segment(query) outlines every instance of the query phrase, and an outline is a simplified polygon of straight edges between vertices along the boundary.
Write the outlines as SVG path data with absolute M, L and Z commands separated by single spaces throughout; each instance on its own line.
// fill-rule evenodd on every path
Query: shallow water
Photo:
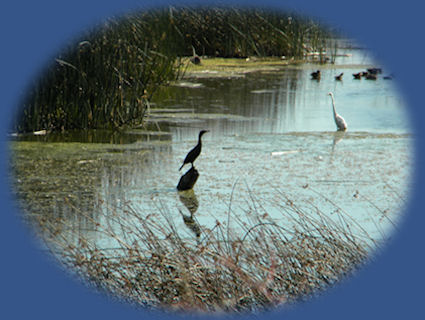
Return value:
M 67 221 L 66 237 L 70 243 L 77 243 L 80 234 L 95 242 L 99 248 L 113 248 L 118 244 L 96 231 L 96 224 L 108 223 L 106 217 L 125 215 L 125 207 L 129 204 L 142 217 L 151 217 L 173 223 L 184 238 L 194 239 L 195 235 L 185 224 L 181 214 L 190 215 L 191 209 L 201 230 L 212 229 L 217 222 L 228 224 L 235 235 L 241 232 L 241 224 L 270 218 L 282 225 L 290 224 L 282 213 L 289 206 L 285 199 L 310 212 L 317 211 L 337 220 L 339 211 L 349 216 L 353 232 L 371 237 L 379 241 L 389 238 L 401 216 L 403 207 L 408 197 L 409 178 L 412 162 L 411 138 L 406 109 L 393 80 L 354 80 L 351 74 L 362 70 L 372 63 L 362 50 L 352 50 L 352 57 L 338 58 L 335 65 L 323 67 L 321 81 L 310 80 L 310 73 L 321 67 L 314 64 L 295 65 L 277 72 L 255 72 L 236 77 L 212 78 L 189 78 L 163 92 L 152 107 L 148 120 L 151 133 L 147 134 L 137 129 L 115 134 L 102 131 L 69 133 L 60 135 L 18 137 L 12 144 L 18 197 L 25 201 L 22 206 L 32 214 L 56 216 Z M 190 166 L 178 171 L 186 154 L 196 143 L 198 132 L 203 128 L 211 131 L 204 136 L 203 151 L 195 163 L 200 175 L 192 193 L 178 193 L 175 188 L 181 176 Z M 346 120 L 349 128 L 346 133 L 335 132 L 329 91 L 334 92 L 337 110 Z M 335 81 L 334 76 L 344 71 L 343 82 Z

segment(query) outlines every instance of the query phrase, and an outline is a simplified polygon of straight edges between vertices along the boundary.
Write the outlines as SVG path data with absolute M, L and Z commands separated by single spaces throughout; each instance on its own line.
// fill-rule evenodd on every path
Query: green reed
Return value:
M 178 77 L 179 58 L 169 47 L 169 37 L 174 37 L 172 30 L 168 25 L 159 25 L 157 31 L 152 24 L 147 24 L 136 16 L 128 16 L 121 19 L 112 19 L 104 23 L 100 28 L 90 31 L 69 47 L 52 62 L 39 80 L 33 85 L 24 101 L 22 111 L 16 120 L 15 129 L 20 132 L 43 130 L 85 129 L 90 128 L 116 128 L 141 122 L 149 99 L 160 85 Z M 161 34 L 157 34 L 159 30 L 163 30 Z
M 198 54 L 210 56 L 228 57 L 273 56 L 303 59 L 307 53 L 325 49 L 327 40 L 331 35 L 330 30 L 318 23 L 295 14 L 276 12 L 265 9 L 217 7 L 213 8 L 205 7 L 190 8 L 184 7 L 176 9 L 170 8 L 175 26 L 183 36 L 183 52 L 180 54 L 192 55 L 192 45 Z

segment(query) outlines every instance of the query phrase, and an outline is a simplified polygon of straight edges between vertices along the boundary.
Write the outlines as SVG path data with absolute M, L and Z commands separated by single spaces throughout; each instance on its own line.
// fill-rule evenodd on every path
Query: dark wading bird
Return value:
M 328 94 L 331 98 L 332 102 L 333 112 L 334 120 L 337 127 L 337 131 L 344 131 L 347 129 L 347 125 L 343 117 L 336 113 L 335 104 L 333 95 L 330 91 Z
M 189 151 L 189 152 L 185 158 L 182 165 L 179 169 L 179 171 L 182 169 L 185 164 L 190 163 L 192 164 L 192 168 L 193 167 L 193 163 L 199 155 L 201 151 L 202 145 L 201 139 L 203 134 L 207 132 L 209 132 L 209 130 L 201 130 L 199 134 L 198 143 L 193 149 Z

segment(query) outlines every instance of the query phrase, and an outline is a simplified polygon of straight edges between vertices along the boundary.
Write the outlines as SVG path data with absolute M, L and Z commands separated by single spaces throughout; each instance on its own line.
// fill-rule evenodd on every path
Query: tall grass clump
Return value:
M 272 56 L 303 59 L 308 53 L 325 51 L 328 39 L 332 36 L 331 31 L 323 25 L 299 15 L 257 8 L 207 7 L 182 7 L 178 8 L 170 8 L 169 12 L 173 15 L 173 23 L 183 37 L 182 42 L 183 50 L 182 55 L 192 55 L 192 46 L 199 55 L 238 58 L 252 56 L 268 57 Z M 163 16 L 168 12 L 162 11 Z
M 131 15 L 120 19 L 111 19 L 98 28 L 90 31 L 71 45 L 53 61 L 42 75 L 31 87 L 23 103 L 22 110 L 16 120 L 15 129 L 19 132 L 29 132 L 39 130 L 56 130 L 102 128 L 116 128 L 141 122 L 148 102 L 157 87 L 177 77 L 179 60 L 175 52 L 169 47 L 170 37 L 174 37 L 173 28 L 167 24 L 147 24 L 136 16 Z
M 58 219 L 52 221 L 42 218 L 39 222 L 43 237 L 51 251 L 68 269 L 75 273 L 96 289 L 129 302 L 137 306 L 194 312 L 256 312 L 273 307 L 288 305 L 311 298 L 351 274 L 364 264 L 370 251 L 376 245 L 366 232 L 357 229 L 348 216 L 340 211 L 332 219 L 315 207 L 308 208 L 297 205 L 279 190 L 275 198 L 281 207 L 282 217 L 287 223 L 279 224 L 266 214 L 253 210 L 250 222 L 240 220 L 237 212 L 229 207 L 227 223 L 217 222 L 209 226 L 201 225 L 194 216 L 189 224 L 188 219 L 184 219 L 187 227 L 201 231 L 189 238 L 173 221 L 172 213 L 180 216 L 181 212 L 168 212 L 159 208 L 158 214 L 143 215 L 130 203 L 108 215 L 96 221 L 89 215 L 84 214 L 91 225 L 96 226 L 96 235 L 90 239 L 77 235 Z M 95 238 L 110 244 L 109 248 L 100 247 Z M 251 207 L 259 207 L 260 203 L 253 203 Z

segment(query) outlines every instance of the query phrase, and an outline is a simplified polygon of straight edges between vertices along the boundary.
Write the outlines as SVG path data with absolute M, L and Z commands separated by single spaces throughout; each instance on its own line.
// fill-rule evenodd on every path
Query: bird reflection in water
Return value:
M 331 151 L 330 162 L 332 162 L 335 150 L 335 146 L 343 139 L 346 133 L 346 131 L 337 131 L 333 133 L 333 138 L 332 147 Z
M 184 215 L 180 209 L 179 210 L 183 218 L 183 220 L 185 224 L 188 228 L 190 230 L 196 235 L 196 238 L 199 238 L 201 233 L 201 229 L 199 224 L 197 223 L 193 217 L 193 216 Z
M 199 203 L 193 189 L 189 189 L 191 190 L 184 191 L 180 191 L 179 194 L 179 198 L 182 204 L 188 209 L 192 216 L 195 212 L 196 212 L 199 206 Z
M 198 239 L 201 233 L 201 229 L 199 223 L 195 220 L 193 215 L 197 210 L 199 206 L 198 200 L 192 188 L 186 191 L 179 191 L 179 198 L 182 203 L 190 212 L 190 216 L 186 215 L 179 209 L 179 211 L 183 218 L 185 225 L 195 234 Z

